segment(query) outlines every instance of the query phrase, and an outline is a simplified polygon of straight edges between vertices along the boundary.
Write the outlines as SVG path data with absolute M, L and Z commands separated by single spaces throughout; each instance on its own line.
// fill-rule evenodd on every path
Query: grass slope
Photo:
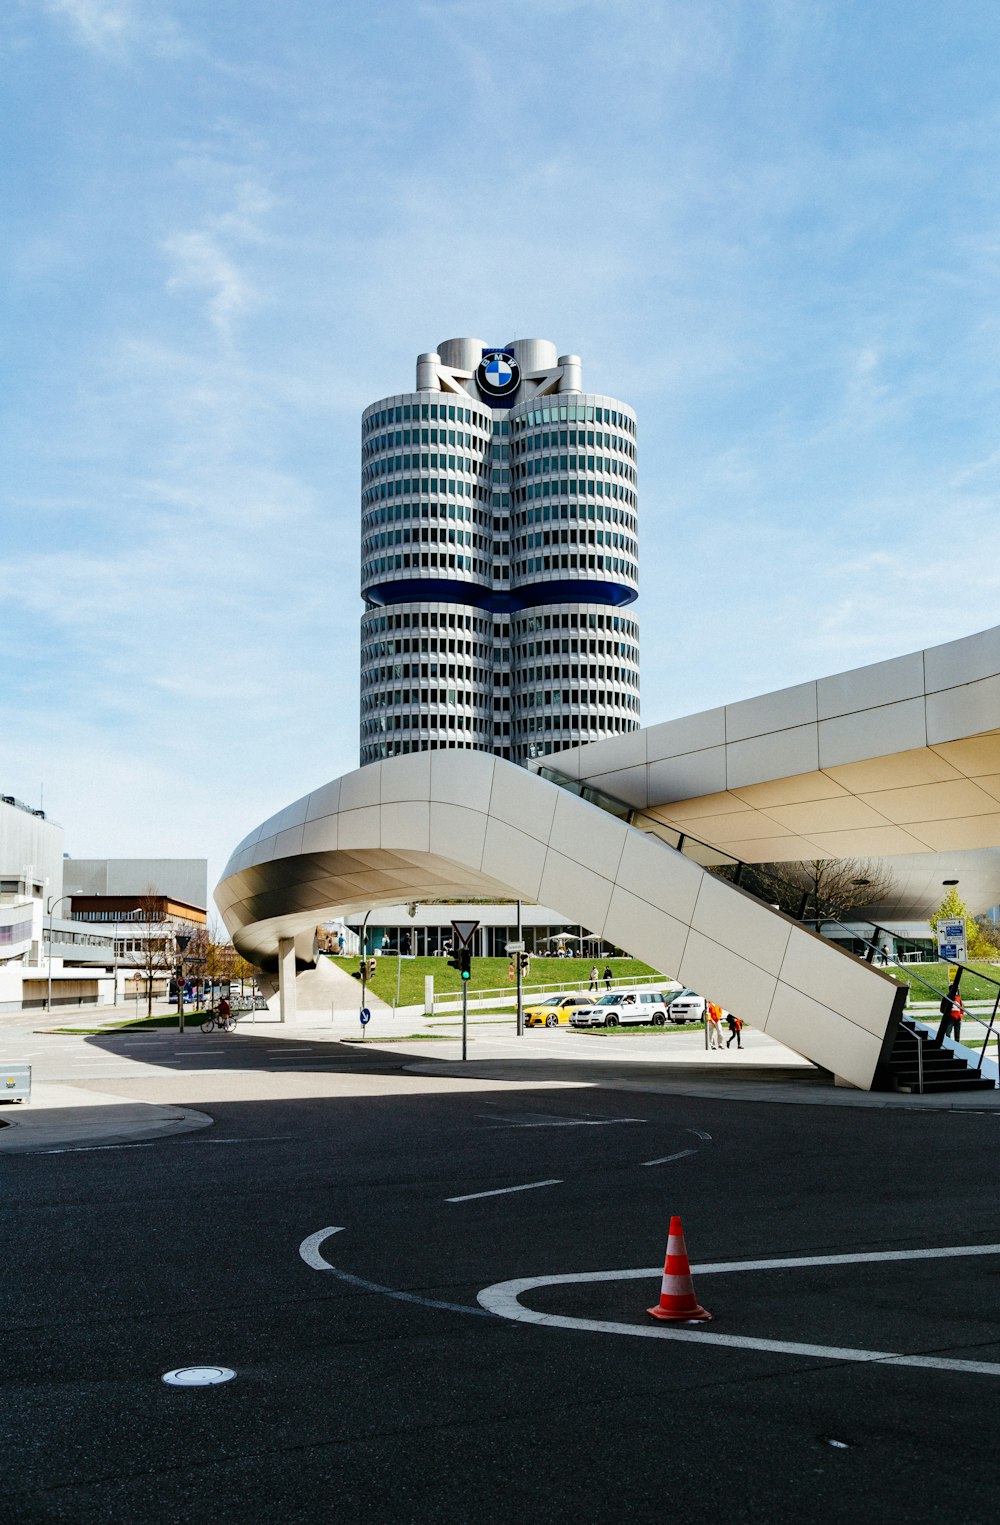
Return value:
M 458 971 L 449 968 L 447 958 L 437 957 L 401 959 L 399 1005 L 423 1003 L 425 975 L 434 975 L 435 995 L 460 993 L 462 982 Z M 567 959 L 532 957 L 530 974 L 525 978 L 525 989 L 542 984 L 556 988 L 567 991 L 587 990 L 592 960 L 584 958 Z M 514 993 L 516 981 L 508 980 L 509 959 L 505 958 L 473 958 L 469 995 L 503 987 Z M 376 975 L 368 983 L 369 990 L 391 1005 L 396 1000 L 397 978 L 397 958 L 390 956 L 376 959 Z M 614 978 L 641 981 L 663 977 L 661 972 L 636 959 L 613 959 L 597 962 L 601 973 L 610 964 Z M 351 975 L 357 974 L 359 960 L 352 957 L 334 957 L 333 961 Z

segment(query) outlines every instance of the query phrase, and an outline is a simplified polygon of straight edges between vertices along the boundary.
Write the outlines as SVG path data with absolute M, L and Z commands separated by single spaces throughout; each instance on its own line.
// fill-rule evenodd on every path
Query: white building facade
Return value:
M 639 629 L 631 607 L 638 594 L 636 423 L 634 411 L 617 398 L 584 392 L 580 358 L 558 354 L 549 340 L 526 339 L 493 348 L 476 339 L 459 337 L 418 358 L 415 391 L 384 397 L 364 410 L 362 432 L 362 590 L 360 751 L 362 764 L 405 753 L 444 748 L 484 750 L 520 762 L 639 727 Z

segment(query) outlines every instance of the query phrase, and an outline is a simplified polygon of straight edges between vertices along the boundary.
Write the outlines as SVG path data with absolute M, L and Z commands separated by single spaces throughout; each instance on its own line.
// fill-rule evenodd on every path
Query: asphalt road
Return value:
M 716 1317 L 688 1340 L 636 1337 L 620 1330 L 530 1324 L 484 1311 L 478 1294 L 508 1280 L 649 1267 L 649 1277 L 545 1286 L 523 1294 L 523 1307 L 562 1318 L 656 1330 L 643 1310 L 656 1300 L 669 1215 L 682 1214 L 694 1265 L 1000 1244 L 994 1162 L 998 1117 L 732 1102 L 577 1086 L 457 1088 L 401 1095 L 397 1055 L 351 1052 L 327 1065 L 368 1074 L 371 1093 L 242 1101 L 194 1099 L 215 1127 L 150 1144 L 5 1158 L 0 1193 L 3 1255 L 0 1521 L 353 1520 L 407 1521 L 818 1520 L 986 1521 L 996 1515 L 992 1426 L 1000 1391 L 1000 1253 L 696 1274 L 696 1292 Z M 995 1364 L 996 1372 L 922 1367 L 711 1342 L 714 1336 Z M 163 1385 L 163 1372 L 194 1363 L 224 1364 L 238 1373 L 228 1384 L 189 1391 Z

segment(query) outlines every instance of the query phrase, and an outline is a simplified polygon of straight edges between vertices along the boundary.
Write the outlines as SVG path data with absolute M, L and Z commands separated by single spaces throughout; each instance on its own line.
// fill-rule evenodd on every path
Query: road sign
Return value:
M 508 955 L 525 951 L 525 941 L 514 941 L 505 943 L 505 951 Z
M 367 1008 L 362 1008 L 360 1011 L 360 1019 L 362 1026 L 366 1026 L 369 1022 L 371 1018 L 371 1011 Z
M 463 946 L 468 946 L 471 942 L 476 931 L 480 925 L 479 921 L 458 921 L 452 920 L 451 924 L 457 941 Z
M 954 964 L 964 964 L 967 960 L 966 937 L 966 926 L 963 917 L 939 921 L 936 930 L 939 959 Z

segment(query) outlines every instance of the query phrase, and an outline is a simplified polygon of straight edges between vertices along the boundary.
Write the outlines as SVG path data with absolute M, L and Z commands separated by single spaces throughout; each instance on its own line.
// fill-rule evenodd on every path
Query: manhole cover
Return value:
M 224 1383 L 234 1378 L 236 1374 L 234 1370 L 220 1366 L 189 1366 L 169 1371 L 163 1375 L 162 1380 L 165 1384 L 183 1387 L 194 1387 Z

